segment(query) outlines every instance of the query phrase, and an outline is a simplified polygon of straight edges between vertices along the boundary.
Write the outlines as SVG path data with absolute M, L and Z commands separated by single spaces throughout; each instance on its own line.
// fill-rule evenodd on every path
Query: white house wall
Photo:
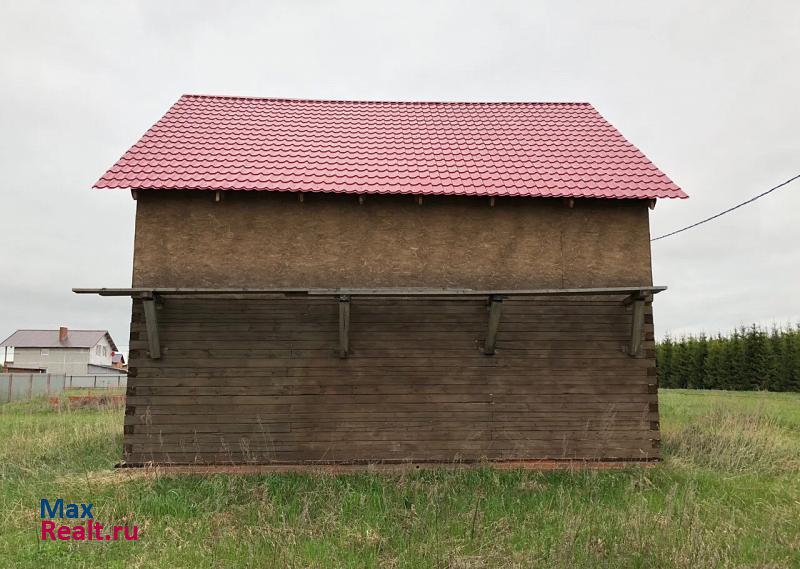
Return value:
M 47 348 L 47 355 L 42 355 L 42 348 L 16 348 L 15 350 L 13 366 L 17 368 L 34 368 L 45 369 L 47 373 L 52 373 L 72 375 L 79 375 L 86 374 L 89 361 L 89 350 L 85 348 Z
M 92 365 L 110 367 L 112 366 L 112 348 L 106 336 L 103 336 L 96 345 L 89 350 L 89 359 L 88 363 Z M 97 355 L 97 348 L 101 347 L 101 354 Z

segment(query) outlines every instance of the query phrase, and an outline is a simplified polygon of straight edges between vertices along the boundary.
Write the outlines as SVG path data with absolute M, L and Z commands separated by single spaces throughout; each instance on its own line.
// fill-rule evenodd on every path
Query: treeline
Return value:
M 656 345 L 657 370 L 660 387 L 674 388 L 744 390 L 800 391 L 800 326 L 766 329 L 753 325 L 738 329 L 730 335 L 709 337 L 704 335 L 683 337 L 678 339 L 666 338 Z

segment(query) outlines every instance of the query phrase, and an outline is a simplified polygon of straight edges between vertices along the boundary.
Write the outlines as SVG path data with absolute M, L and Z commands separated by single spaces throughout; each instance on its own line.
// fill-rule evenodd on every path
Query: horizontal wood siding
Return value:
M 351 304 L 349 358 L 339 358 L 338 303 L 333 299 L 255 299 L 169 298 L 158 310 L 162 359 L 149 359 L 142 303 L 134 301 L 125 432 L 125 456 L 127 463 L 208 463 L 446 461 L 545 459 L 650 459 L 659 457 L 658 415 L 651 308 L 647 305 L 642 354 L 632 358 L 625 353 L 630 342 L 631 310 L 618 297 L 505 300 L 494 355 L 483 355 L 489 308 L 483 300 L 354 299 Z

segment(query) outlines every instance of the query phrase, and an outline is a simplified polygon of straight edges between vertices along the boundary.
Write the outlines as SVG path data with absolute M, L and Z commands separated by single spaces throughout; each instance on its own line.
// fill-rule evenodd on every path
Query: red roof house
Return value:
M 430 103 L 291 100 L 187 95 L 182 98 L 94 184 L 97 189 L 131 189 L 136 203 L 133 286 L 122 289 L 79 289 L 75 292 L 133 297 L 125 439 L 125 463 L 400 463 L 553 460 L 658 460 L 660 439 L 654 352 L 652 299 L 665 288 L 652 285 L 649 216 L 656 199 L 687 197 L 673 182 L 587 103 Z

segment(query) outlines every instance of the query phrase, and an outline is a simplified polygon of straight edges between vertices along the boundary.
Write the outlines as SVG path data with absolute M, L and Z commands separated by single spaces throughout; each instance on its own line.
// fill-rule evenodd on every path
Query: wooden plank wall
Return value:
M 630 337 L 630 310 L 617 298 L 535 298 L 505 301 L 494 356 L 482 355 L 489 309 L 485 300 L 352 299 L 349 358 L 338 357 L 338 304 L 335 299 L 317 298 L 238 299 L 170 297 L 158 310 L 162 351 L 161 360 L 149 359 L 141 301 L 134 301 L 124 445 L 126 463 L 208 463 L 454 461 L 545 459 L 653 459 L 659 456 L 658 415 L 651 306 L 647 306 L 642 354 L 632 358 L 625 353 Z

